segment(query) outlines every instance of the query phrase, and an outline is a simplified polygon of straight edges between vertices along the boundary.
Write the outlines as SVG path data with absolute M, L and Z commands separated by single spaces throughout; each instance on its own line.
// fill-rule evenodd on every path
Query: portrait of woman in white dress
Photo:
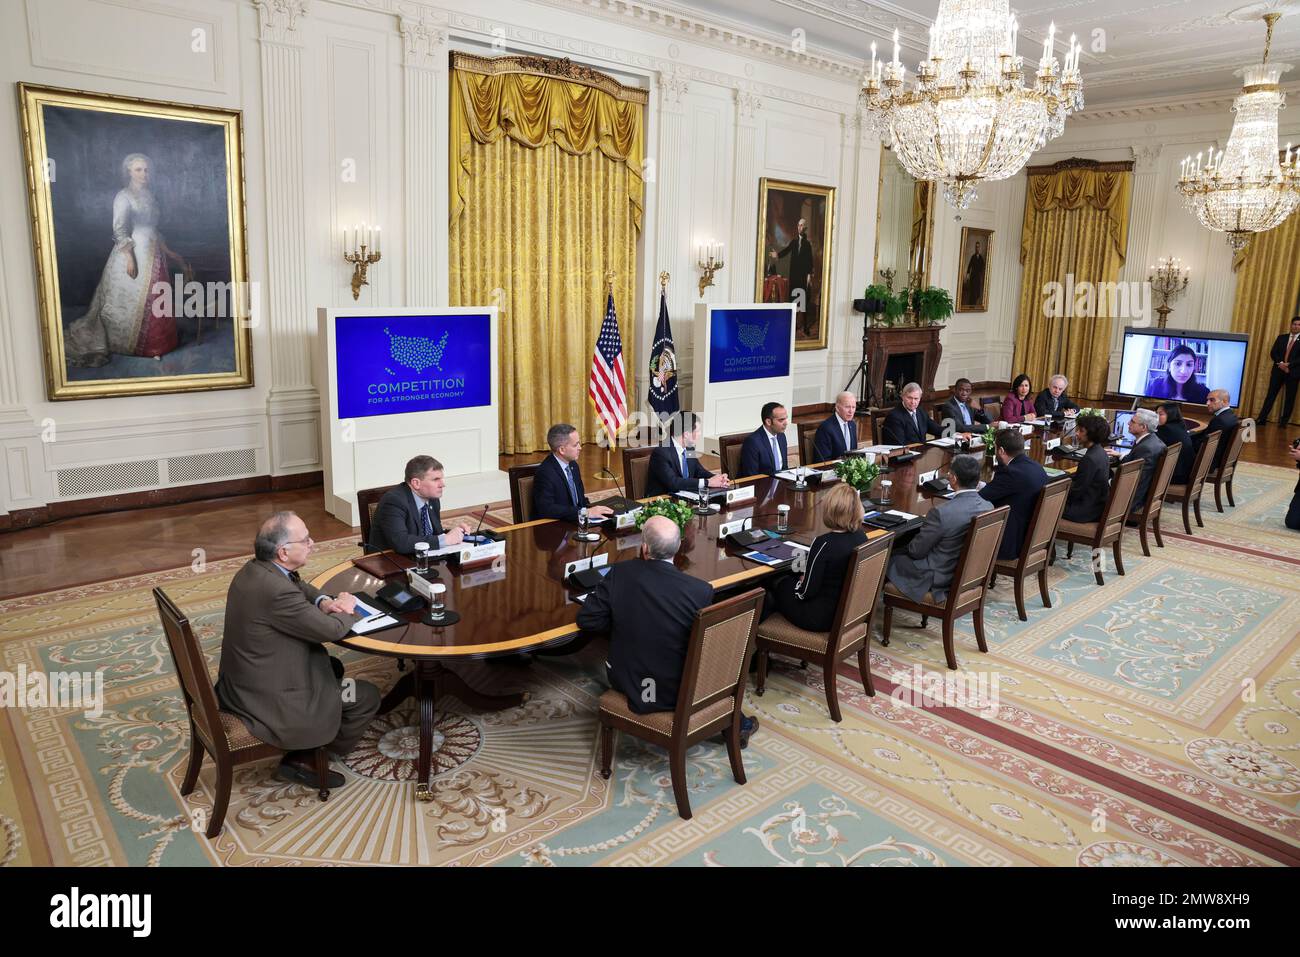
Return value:
M 51 400 L 103 398 L 251 387 L 251 333 L 255 293 L 247 278 L 240 112 L 234 110 L 162 102 L 19 83 L 30 204 L 48 396 Z
M 115 196 L 112 208 L 113 246 L 87 313 L 69 325 L 65 338 L 65 355 L 70 366 L 95 367 L 109 363 L 112 354 L 160 358 L 178 346 L 178 331 L 168 291 L 163 293 L 157 284 L 171 285 L 173 273 L 190 279 L 189 263 L 169 248 L 158 227 L 160 216 L 158 203 L 149 185 L 153 166 L 148 156 L 132 152 L 120 163 L 124 186 Z M 160 295 L 168 298 L 158 303 Z

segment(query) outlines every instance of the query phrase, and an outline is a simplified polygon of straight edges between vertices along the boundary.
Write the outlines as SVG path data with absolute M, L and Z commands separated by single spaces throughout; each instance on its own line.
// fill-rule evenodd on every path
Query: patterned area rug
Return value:
M 102 715 L 66 708 L 0 708 L 0 863 L 95 865 L 500 864 L 510 866 L 597 864 L 907 866 L 1038 864 L 1093 866 L 1300 865 L 1300 536 L 1280 526 L 1296 473 L 1289 469 L 1244 465 L 1237 479 L 1237 507 L 1220 516 L 1211 502 L 1193 539 L 1177 534 L 1145 559 L 1133 533 L 1125 541 L 1126 576 L 1107 569 L 1100 589 L 1082 552 L 1052 568 L 1050 610 L 1029 590 L 1029 622 L 1019 622 L 1007 582 L 994 589 L 988 624 L 989 656 L 977 652 L 968 619 L 958 627 L 959 678 L 944 667 L 938 627 L 898 613 L 890 647 L 871 644 L 877 696 L 864 696 L 855 668 L 838 675 L 843 722 L 829 720 L 820 670 L 782 661 L 761 698 L 749 692 L 745 708 L 762 722 L 744 757 L 748 784 L 735 785 L 721 744 L 701 743 L 687 757 L 693 820 L 676 816 L 665 753 L 620 734 L 613 778 L 600 777 L 595 703 L 604 686 L 599 642 L 572 657 L 540 658 L 529 667 L 479 664 L 465 676 L 486 690 L 530 689 L 524 707 L 482 714 L 451 699 L 437 717 L 435 802 L 413 801 L 414 716 L 408 708 L 377 718 L 346 764 L 347 785 L 321 804 L 312 789 L 275 780 L 271 761 L 238 770 L 225 831 L 213 842 L 201 835 L 214 788 L 210 762 L 189 798 L 178 795 L 189 739 L 181 699 L 149 591 L 161 583 L 192 620 L 215 673 L 226 588 L 241 559 L 0 602 L 0 672 L 103 669 L 106 701 Z M 387 688 L 398 676 L 393 662 L 344 651 L 348 673 Z M 310 574 L 356 553 L 352 539 L 320 544 Z

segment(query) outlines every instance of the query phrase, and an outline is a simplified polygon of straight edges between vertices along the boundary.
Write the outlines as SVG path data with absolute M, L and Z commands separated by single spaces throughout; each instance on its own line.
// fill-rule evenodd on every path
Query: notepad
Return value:
M 398 620 L 358 599 L 355 608 L 355 613 L 364 616 L 361 621 L 354 624 L 351 629 L 352 633 L 360 635 L 399 624 Z

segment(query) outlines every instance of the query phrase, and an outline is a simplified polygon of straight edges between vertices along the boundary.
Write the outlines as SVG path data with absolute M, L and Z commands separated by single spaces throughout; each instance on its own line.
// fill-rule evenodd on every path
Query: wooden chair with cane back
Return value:
M 1111 546 L 1117 570 L 1120 575 L 1125 575 L 1122 558 L 1122 538 L 1144 463 L 1137 458 L 1120 464 L 1112 476 L 1106 505 L 1100 518 L 1094 522 L 1082 523 L 1062 519 L 1058 527 L 1058 539 L 1068 542 L 1067 557 L 1072 556 L 1074 543 L 1088 545 L 1094 557 L 1093 570 L 1098 585 L 1104 584 L 1100 563 L 1097 559 L 1107 544 Z M 1052 562 L 1056 558 L 1053 549 Z
M 1032 574 L 1037 576 L 1040 595 L 1045 608 L 1052 608 L 1046 578 L 1050 556 L 1054 547 L 1059 524 L 1064 511 L 1071 483 L 1069 477 L 1062 477 L 1046 484 L 1038 494 L 1034 510 L 1020 555 L 1015 559 L 994 561 L 990 584 L 994 584 L 999 574 L 1012 577 L 1018 617 L 1022 621 L 1028 621 L 1024 595 L 1025 583 Z
M 1223 437 L 1222 431 L 1208 433 L 1197 450 L 1188 482 L 1184 485 L 1170 484 L 1166 491 L 1165 500 L 1181 503 L 1182 517 L 1186 535 L 1193 535 L 1188 508 L 1194 509 L 1197 526 L 1204 527 L 1201 514 L 1200 503 L 1205 483 L 1218 447 Z

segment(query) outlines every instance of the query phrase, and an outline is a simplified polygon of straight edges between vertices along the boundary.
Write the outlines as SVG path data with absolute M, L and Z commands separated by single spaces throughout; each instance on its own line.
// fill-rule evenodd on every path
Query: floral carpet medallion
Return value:
M 433 736 L 432 802 L 413 800 L 418 729 L 412 702 L 375 718 L 355 750 L 336 766 L 348 781 L 322 804 L 312 788 L 278 781 L 273 760 L 237 769 L 224 831 L 213 841 L 202 836 L 213 801 L 214 769 L 207 761 L 192 795 L 179 796 L 189 744 L 188 722 L 149 590 L 160 584 L 189 617 L 214 674 L 219 658 L 226 587 L 243 559 L 210 564 L 201 575 L 186 568 L 0 602 L 0 672 L 72 670 L 104 674 L 103 713 L 55 707 L 0 709 L 0 865 L 377 865 L 939 867 L 1038 864 L 1100 867 L 1300 865 L 1300 536 L 1276 528 L 1294 471 L 1245 465 L 1238 474 L 1236 510 L 1203 509 L 1207 526 L 1190 539 L 1179 530 L 1145 558 L 1132 532 L 1124 540 L 1126 575 L 1109 568 L 1098 588 L 1085 555 L 1061 556 L 1049 572 L 1050 609 L 1029 589 L 1029 622 L 1020 622 L 1005 578 L 992 590 L 986 611 L 989 655 L 977 652 L 969 617 L 956 625 L 960 673 L 945 668 L 938 624 L 898 613 L 890 646 L 870 645 L 877 695 L 865 696 L 856 668 L 846 664 L 836 678 L 844 720 L 830 721 L 820 669 L 775 658 L 765 695 L 747 694 L 744 709 L 762 722 L 743 755 L 747 784 L 735 784 L 724 746 L 703 741 L 688 751 L 686 773 L 694 817 L 678 818 L 665 752 L 619 733 L 612 777 L 599 775 L 597 700 L 605 686 L 602 642 L 569 657 L 538 658 L 529 666 L 467 664 L 462 676 L 487 692 L 530 690 L 526 704 L 500 712 L 481 713 L 450 697 L 439 701 Z M 398 677 L 393 661 L 335 649 L 350 675 L 389 689 Z M 356 553 L 352 539 L 319 545 L 309 576 Z M 956 680 L 979 684 L 978 695 L 950 701 Z

